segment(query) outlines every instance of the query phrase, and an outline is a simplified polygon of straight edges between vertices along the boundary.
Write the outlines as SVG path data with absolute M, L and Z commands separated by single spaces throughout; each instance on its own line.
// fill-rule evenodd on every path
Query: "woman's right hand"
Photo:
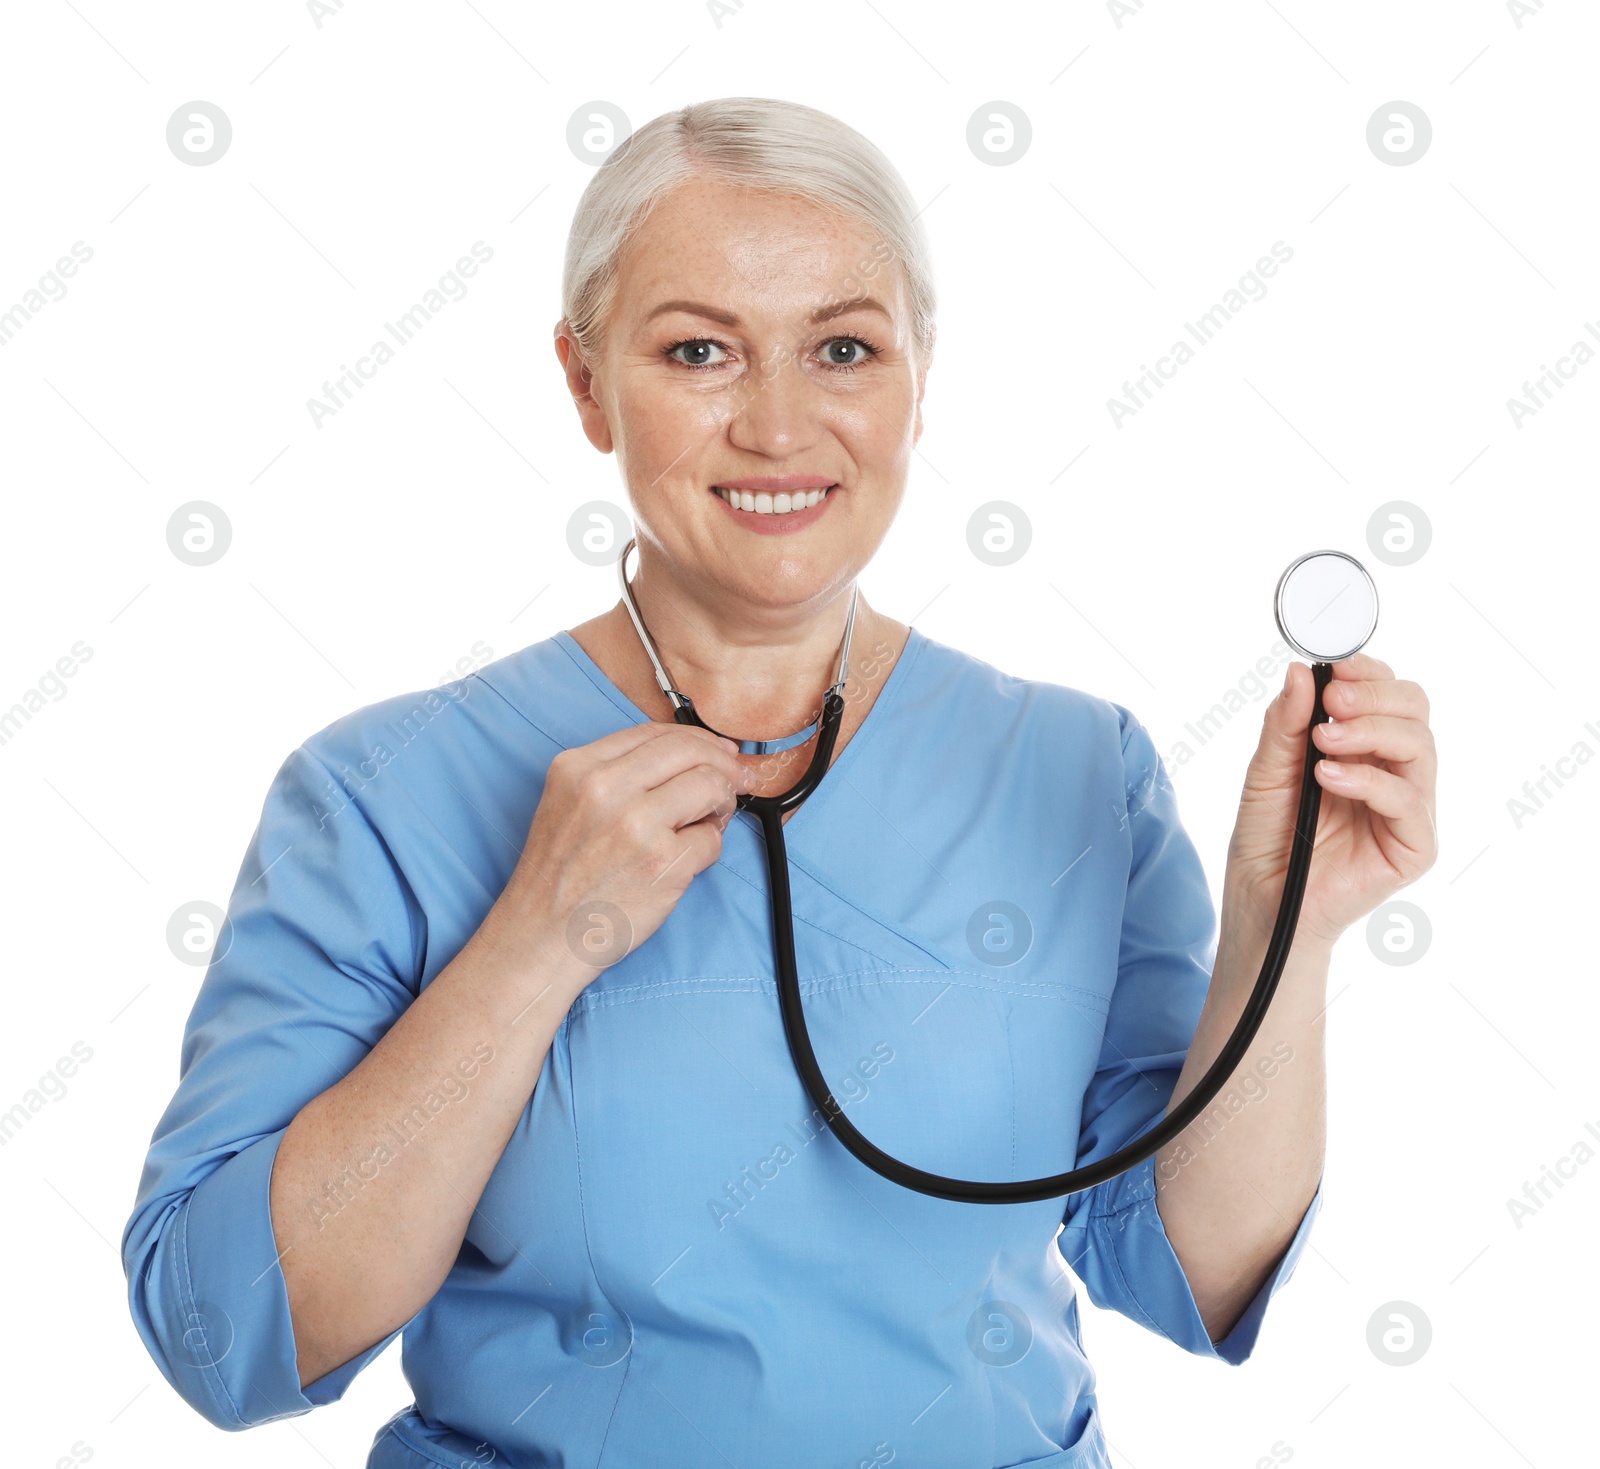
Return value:
M 735 743 L 696 726 L 654 721 L 615 731 L 591 743 L 561 751 L 550 762 L 543 791 L 521 857 L 496 907 L 514 938 L 546 951 L 565 949 L 580 965 L 584 985 L 646 940 L 665 921 L 694 877 L 720 857 L 723 832 L 734 814 L 737 795 L 755 788 L 760 777 L 737 759 Z

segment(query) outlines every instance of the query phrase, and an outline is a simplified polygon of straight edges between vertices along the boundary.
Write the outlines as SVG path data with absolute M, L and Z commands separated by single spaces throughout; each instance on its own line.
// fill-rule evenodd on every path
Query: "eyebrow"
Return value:
M 671 300 L 657 305 L 646 318 L 647 322 L 670 312 L 681 312 L 706 318 L 731 328 L 740 327 L 741 321 L 737 314 L 702 303 L 684 300 Z M 875 310 L 892 321 L 892 314 L 876 298 L 867 297 L 857 300 L 844 300 L 820 307 L 809 317 L 809 324 L 821 324 L 850 310 Z

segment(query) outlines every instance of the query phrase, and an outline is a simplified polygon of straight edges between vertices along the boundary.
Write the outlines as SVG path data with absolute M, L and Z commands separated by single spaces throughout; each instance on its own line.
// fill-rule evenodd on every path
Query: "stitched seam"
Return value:
M 1017 1109 L 1016 1102 L 1017 1094 L 1014 1053 L 1012 1042 L 1010 1021 L 1009 1017 L 1000 1025 L 1006 1042 L 1010 1084 L 1011 1156 L 1011 1166 L 1010 1171 L 1014 1177 L 1016 1171 Z
M 390 1431 L 405 1447 L 433 1464 L 444 1466 L 444 1469 L 460 1469 L 461 1460 L 457 1459 L 447 1459 L 438 1454 L 429 1442 L 411 1437 L 408 1431 L 402 1429 L 401 1420 L 397 1420 L 390 1425 Z
M 1101 1229 L 1106 1242 L 1110 1261 L 1126 1298 L 1149 1328 L 1176 1345 L 1181 1345 L 1146 1311 L 1142 1302 L 1133 1290 L 1126 1276 L 1110 1230 Z M 1091 1231 L 1096 1222 L 1103 1224 L 1110 1215 L 1091 1215 Z M 1120 1209 L 1117 1213 L 1126 1212 Z
M 179 1239 L 182 1270 L 182 1300 L 186 1307 L 179 1323 L 186 1327 L 192 1314 L 199 1314 L 193 1288 L 188 1245 L 188 1228 L 193 1196 L 193 1190 L 182 1208 L 182 1223 Z M 213 1362 L 208 1365 L 194 1364 L 213 1397 L 226 1405 L 240 1426 L 249 1426 L 231 1395 L 217 1365 Z
M 597 1288 L 609 1304 L 614 1304 L 599 1282 L 590 1242 L 582 1176 L 581 1145 L 579 1134 L 577 1093 L 570 1049 L 570 1020 L 564 1026 L 565 1033 L 562 1043 L 572 1095 L 571 1116 L 578 1186 L 578 1198 L 586 1255 L 591 1276 Z M 636 1345 L 630 1317 L 630 1348 L 626 1365 L 607 1422 L 595 1463 L 597 1469 L 603 1459 L 611 1428 L 630 1374 Z
M 801 993 L 836 993 L 874 985 L 912 984 L 929 985 L 937 978 L 956 986 L 985 993 L 1002 993 L 1068 1003 L 1097 1019 L 1105 1014 L 1110 1001 L 1087 991 L 1081 991 L 1097 1003 L 1090 1005 L 1070 994 L 1033 990 L 991 981 L 984 983 L 978 976 L 968 979 L 955 978 L 961 971 L 931 970 L 899 970 L 882 972 L 864 971 L 821 977 L 801 981 Z M 645 982 L 597 994 L 587 990 L 574 1007 L 576 1013 L 667 997 L 673 994 L 777 992 L 776 981 L 753 976 L 704 977 Z M 912 978 L 925 974 L 934 978 Z
M 550 640 L 607 702 L 618 708 L 627 718 L 634 720 L 648 716 L 619 690 L 607 687 L 607 682 L 595 676 L 594 672 L 558 637 L 552 634 Z M 587 650 L 583 650 L 581 644 L 576 645 L 587 659 Z M 603 669 L 599 671 L 605 679 L 609 680 Z
M 559 750 L 564 750 L 572 748 L 553 734 L 513 701 L 479 672 L 472 675 L 501 700 L 514 715 L 536 730 Z
M 803 914 L 793 913 L 794 921 L 818 932 L 826 934 L 838 941 L 872 956 L 887 964 L 895 963 L 889 957 L 869 948 L 858 940 L 850 938 L 821 922 Z M 719 857 L 716 865 L 745 884 L 752 892 L 761 894 L 765 898 L 765 890 L 759 887 L 747 876 L 736 868 L 726 863 Z M 920 945 L 913 944 L 920 952 L 927 953 Z M 794 865 L 799 865 L 792 857 L 790 862 Z M 937 958 L 940 956 L 929 954 L 929 957 Z M 891 928 L 889 932 L 897 932 Z M 814 875 L 809 873 L 815 881 Z

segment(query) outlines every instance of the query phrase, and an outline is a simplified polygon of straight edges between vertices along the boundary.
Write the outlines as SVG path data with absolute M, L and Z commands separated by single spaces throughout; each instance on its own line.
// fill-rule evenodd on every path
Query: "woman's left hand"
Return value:
M 1435 816 L 1436 755 L 1426 695 L 1416 682 L 1396 679 L 1387 664 L 1362 652 L 1332 664 L 1333 675 L 1324 692 L 1324 706 L 1332 722 L 1319 725 L 1312 738 L 1324 757 L 1313 768 L 1323 792 L 1312 861 L 1295 934 L 1330 947 L 1342 931 L 1431 868 L 1438 852 Z M 1248 769 L 1230 849 L 1224 891 L 1224 910 L 1254 930 L 1269 934 L 1277 912 L 1291 848 L 1305 753 L 1306 733 L 1315 702 L 1312 668 L 1298 662 L 1290 664 L 1287 688 L 1268 706 L 1259 747 Z

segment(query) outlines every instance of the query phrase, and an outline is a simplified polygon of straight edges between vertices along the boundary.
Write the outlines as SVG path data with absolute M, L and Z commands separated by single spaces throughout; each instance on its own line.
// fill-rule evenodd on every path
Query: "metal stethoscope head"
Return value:
M 636 538 L 630 537 L 616 560 L 623 601 L 651 663 L 658 686 L 672 704 L 676 723 L 694 725 L 737 743 L 742 754 L 771 754 L 798 746 L 816 734 L 817 744 L 805 774 L 795 786 L 780 795 L 762 796 L 742 792 L 737 798 L 738 808 L 769 809 L 774 815 L 794 809 L 804 801 L 827 771 L 840 728 L 844 707 L 843 691 L 849 676 L 849 653 L 858 600 L 858 586 L 853 588 L 833 683 L 826 689 L 818 716 L 794 734 L 772 739 L 750 740 L 725 735 L 709 726 L 696 712 L 691 698 L 676 688 L 661 661 L 637 605 L 627 574 L 628 553 L 636 547 Z

